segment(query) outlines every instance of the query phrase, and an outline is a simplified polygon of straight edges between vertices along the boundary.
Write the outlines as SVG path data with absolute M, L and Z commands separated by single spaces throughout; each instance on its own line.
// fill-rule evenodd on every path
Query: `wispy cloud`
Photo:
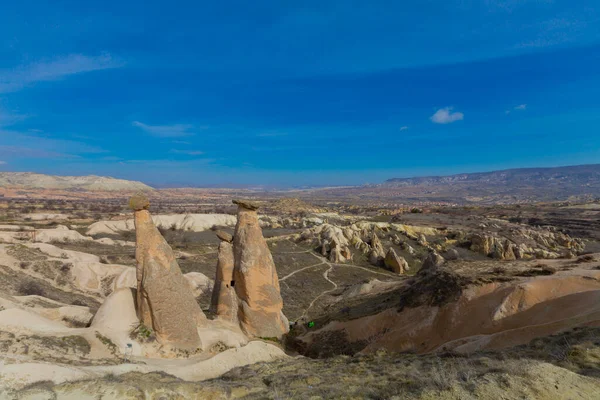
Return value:
M 10 112 L 7 111 L 0 108 L 0 127 L 13 125 L 14 124 L 27 118 L 25 115 L 17 114 Z
M 85 143 L 76 141 L 61 139 L 39 135 L 34 135 L 29 132 L 25 133 L 12 130 L 4 130 L 0 128 L 0 138 L 3 144 L 0 147 L 0 158 L 7 159 L 38 158 L 43 158 L 66 159 L 79 158 L 83 155 L 90 154 L 100 154 L 106 152 L 98 147 L 89 145 Z
M 115 156 L 106 156 L 101 158 L 102 161 L 122 161 L 123 159 L 123 158 Z
M 527 108 L 527 104 L 521 104 L 514 107 L 513 106 L 513 110 L 521 111 L 525 111 Z M 512 110 L 506 110 L 506 112 L 505 112 L 507 115 L 511 113 Z
M 430 118 L 433 123 L 440 124 L 448 124 L 457 121 L 464 120 L 464 114 L 460 112 L 452 112 L 453 108 L 451 107 L 446 107 L 436 111 Z
M 182 137 L 189 136 L 193 135 L 192 129 L 194 129 L 194 126 L 189 124 L 160 125 L 150 125 L 137 121 L 135 121 L 131 124 L 141 129 L 145 132 L 153 136 L 160 137 Z
M 5 161 L 1 161 L 0 159 L 0 165 L 5 165 L 8 163 Z
M 398 130 L 403 131 L 407 130 L 410 128 L 407 126 L 403 126 Z
M 205 154 L 206 153 L 202 151 L 188 150 L 184 150 L 172 149 L 171 148 L 170 153 L 179 154 L 181 154 L 193 156 L 196 156 Z
M 78 158 L 78 156 L 69 154 L 52 151 L 41 149 L 33 148 L 22 146 L 10 146 L 0 145 L 0 156 L 8 158 L 49 158 L 53 159 L 60 158 Z
M 14 92 L 37 82 L 58 80 L 71 75 L 99 70 L 115 68 L 122 66 L 123 62 L 114 58 L 109 54 L 103 54 L 99 56 L 90 56 L 79 54 L 72 54 L 67 56 L 57 57 L 51 60 L 45 60 L 7 70 L 0 70 L 0 93 Z

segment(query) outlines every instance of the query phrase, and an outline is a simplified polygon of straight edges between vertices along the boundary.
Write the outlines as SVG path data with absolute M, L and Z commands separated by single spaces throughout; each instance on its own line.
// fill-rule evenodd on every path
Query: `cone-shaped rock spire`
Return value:
M 222 231 L 217 231 L 216 234 L 221 240 L 218 250 L 218 258 L 216 276 L 211 302 L 211 310 L 218 318 L 226 320 L 230 322 L 237 322 L 237 312 L 238 302 L 234 287 L 232 286 L 234 265 L 234 254 L 232 242 L 232 236 Z
M 190 288 L 182 274 L 171 248 L 162 236 L 154 224 L 148 210 L 150 201 L 143 195 L 135 195 L 130 200 L 129 205 L 134 210 L 136 232 L 137 290 L 137 307 L 140 320 L 147 326 L 154 330 L 160 342 L 184 349 L 191 349 L 201 347 L 200 339 L 197 328 L 205 324 L 206 318 L 193 296 Z
M 239 301 L 238 316 L 241 328 L 248 336 L 259 337 L 280 337 L 289 330 L 288 322 L 282 312 L 283 302 L 280 293 L 278 277 L 273 259 L 260 227 L 257 213 L 258 205 L 249 201 L 233 200 L 234 204 L 238 204 L 238 219 L 234 234 L 233 244 L 235 261 L 233 278 L 235 290 Z

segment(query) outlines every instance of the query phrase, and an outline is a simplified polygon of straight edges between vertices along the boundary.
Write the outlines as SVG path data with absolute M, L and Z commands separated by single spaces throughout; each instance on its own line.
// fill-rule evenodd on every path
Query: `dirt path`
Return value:
M 330 271 L 335 267 L 329 263 L 324 263 L 329 266 L 329 269 L 324 272 L 323 275 L 324 279 L 325 279 L 334 286 L 332 289 L 321 292 L 318 296 L 313 299 L 309 305 L 304 311 L 302 315 L 298 318 L 297 317 L 296 321 L 302 321 L 306 317 L 308 312 L 313 306 L 316 301 L 320 298 L 326 294 L 335 290 L 338 288 L 338 285 L 333 281 L 329 279 L 328 275 Z
M 325 264 L 325 262 L 321 262 L 316 264 L 315 264 L 304 267 L 293 272 L 289 274 L 284 277 L 279 279 L 280 283 L 281 282 L 287 279 L 295 274 L 303 271 L 320 265 Z
M 391 273 L 375 271 L 371 269 L 364 267 L 351 264 L 341 264 L 331 263 L 324 257 L 316 253 L 311 249 L 294 252 L 282 252 L 277 254 L 298 254 L 307 253 L 319 260 L 319 263 L 313 264 L 299 269 L 278 280 L 286 285 L 285 280 L 295 275 L 295 274 L 320 265 L 326 265 L 329 267 L 323 274 L 323 278 L 329 282 L 334 287 L 331 289 L 325 290 L 318 294 L 304 310 L 301 316 L 294 321 L 301 321 L 306 318 L 310 309 L 314 306 L 317 301 L 325 295 L 338 289 L 338 284 L 329 278 L 329 273 L 335 268 L 357 268 L 376 275 L 381 275 L 390 278 L 398 279 L 398 276 Z M 279 237 L 279 239 L 289 241 L 294 247 L 299 248 L 299 246 L 287 237 Z

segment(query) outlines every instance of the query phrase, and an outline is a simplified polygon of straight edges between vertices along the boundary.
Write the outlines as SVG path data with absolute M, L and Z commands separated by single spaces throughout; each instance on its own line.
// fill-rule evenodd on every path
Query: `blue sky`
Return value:
M 0 15 L 0 171 L 22 171 L 74 175 L 94 174 L 141 180 L 156 185 L 338 185 L 372 183 L 394 177 L 465 172 L 521 167 L 600 163 L 600 3 L 595 1 L 523 0 L 372 1 L 366 2 L 332 1 L 128 2 L 36 1 L 21 0 L 5 4 Z

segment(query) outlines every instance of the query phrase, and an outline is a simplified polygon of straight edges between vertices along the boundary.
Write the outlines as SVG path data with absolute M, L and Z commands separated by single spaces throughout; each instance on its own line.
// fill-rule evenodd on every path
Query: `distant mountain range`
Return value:
M 456 201 L 481 201 L 500 202 L 518 200 L 543 201 L 548 200 L 562 200 L 575 197 L 600 197 L 600 164 L 586 165 L 557 167 L 547 168 L 526 168 L 476 173 L 467 173 L 445 176 L 437 176 L 406 178 L 392 178 L 377 186 L 383 191 L 393 191 L 401 197 L 408 195 L 414 198 L 422 197 L 431 200 L 438 198 Z
M 436 176 L 405 178 L 392 178 L 381 184 L 349 187 L 332 187 L 304 189 L 297 188 L 279 189 L 264 187 L 249 187 L 239 190 L 252 192 L 256 195 L 263 193 L 295 193 L 299 196 L 309 198 L 317 197 L 346 201 L 362 200 L 391 202 L 404 204 L 425 202 L 495 204 L 504 203 L 567 200 L 585 200 L 600 198 L 600 164 L 544 168 L 527 168 L 475 173 L 465 173 L 446 176 Z M 70 191 L 74 195 L 80 192 L 123 192 L 156 190 L 150 186 L 138 181 L 133 181 L 97 176 L 56 176 L 33 173 L 11 172 L 0 172 L 0 189 L 11 191 L 20 189 L 33 190 L 37 189 Z M 167 192 L 170 189 L 158 189 L 156 193 Z
M 47 189 L 93 191 L 122 191 L 153 190 L 153 188 L 139 181 L 132 181 L 91 175 L 89 176 L 56 176 L 25 172 L 0 172 L 0 188 L 15 189 Z
M 593 164 L 591 165 L 586 165 L 544 168 L 528 168 L 512 169 L 488 172 L 472 173 L 467 173 L 445 176 L 437 176 L 406 178 L 394 178 L 386 180 L 384 185 L 391 186 L 414 186 L 418 185 L 427 186 L 435 186 L 439 185 L 461 183 L 491 185 L 504 185 L 508 186 L 521 185 L 545 185 L 562 185 L 577 186 L 596 185 L 600 183 L 600 164 Z

